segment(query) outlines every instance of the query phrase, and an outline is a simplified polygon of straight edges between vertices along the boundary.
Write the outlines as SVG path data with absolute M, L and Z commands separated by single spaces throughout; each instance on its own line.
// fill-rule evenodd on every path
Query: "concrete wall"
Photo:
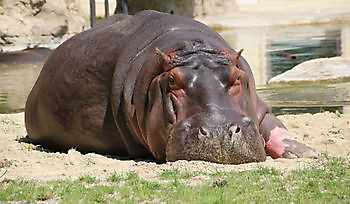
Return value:
M 189 17 L 193 17 L 205 15 L 217 15 L 228 12 L 234 12 L 237 8 L 236 0 L 147 0 L 149 1 L 141 0 L 128 0 L 128 8 L 129 14 L 134 14 L 140 11 L 148 9 L 185 16 Z M 121 4 L 122 0 L 118 0 L 118 11 L 121 12 Z
M 95 0 L 96 10 L 96 16 L 101 16 L 101 17 L 105 15 L 105 9 L 104 0 Z M 81 6 L 84 12 L 88 15 L 90 15 L 90 0 L 80 0 Z M 111 15 L 113 14 L 116 7 L 116 0 L 108 0 L 109 4 L 109 14 Z
M 341 31 L 342 33 L 342 41 L 341 39 L 342 43 L 341 47 L 342 49 L 342 56 L 345 57 L 350 57 L 350 26 L 344 26 Z

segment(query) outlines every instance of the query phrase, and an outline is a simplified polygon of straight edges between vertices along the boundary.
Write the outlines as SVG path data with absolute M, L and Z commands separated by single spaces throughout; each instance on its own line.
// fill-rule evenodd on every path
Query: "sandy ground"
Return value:
M 152 180 L 157 178 L 159 174 L 165 170 L 177 169 L 181 171 L 201 171 L 210 173 L 214 173 L 218 171 L 240 171 L 264 167 L 273 167 L 285 171 L 308 167 L 317 162 L 317 159 L 280 159 L 274 160 L 269 157 L 266 162 L 237 165 L 225 165 L 199 161 L 181 161 L 158 164 L 154 162 L 129 160 L 121 160 L 97 154 L 91 153 L 84 155 L 77 151 L 72 149 L 68 153 L 48 152 L 37 150 L 33 144 L 20 142 L 26 135 L 23 118 L 25 117 L 23 113 L 16 114 L 0 114 L 0 164 L 9 161 L 13 162 L 11 166 L 0 168 L 0 180 L 21 178 L 30 179 L 48 180 L 57 179 L 74 179 L 88 175 L 104 179 L 112 174 L 123 175 L 129 172 L 136 172 L 140 177 L 148 180 Z M 338 117 L 336 114 L 327 112 L 313 115 L 309 114 L 279 116 L 293 135 L 299 140 L 328 155 L 335 156 L 349 157 L 350 149 L 350 114 Z

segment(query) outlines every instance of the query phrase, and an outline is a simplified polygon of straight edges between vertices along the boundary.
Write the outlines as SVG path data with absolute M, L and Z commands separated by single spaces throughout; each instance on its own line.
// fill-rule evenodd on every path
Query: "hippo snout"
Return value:
M 214 125 L 211 123 L 203 123 L 198 125 L 190 120 L 186 120 L 180 123 L 176 126 L 174 131 L 171 135 L 168 142 L 166 152 L 166 159 L 169 161 L 173 161 L 181 159 L 190 160 L 204 160 L 218 163 L 237 164 L 252 162 L 266 161 L 266 156 L 263 139 L 260 135 L 254 122 L 248 117 L 243 117 L 241 121 L 235 122 L 228 122 L 224 123 L 220 122 Z

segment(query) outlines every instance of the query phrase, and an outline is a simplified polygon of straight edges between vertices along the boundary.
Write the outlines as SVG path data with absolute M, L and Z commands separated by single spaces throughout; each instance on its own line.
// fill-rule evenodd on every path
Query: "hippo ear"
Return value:
M 163 58 L 163 65 L 168 65 L 169 64 L 171 59 L 170 56 L 169 56 L 161 51 L 160 51 L 158 47 L 156 47 L 155 50 L 158 55 L 161 56 L 162 60 Z M 164 66 L 166 67 L 168 66 Z
M 239 51 L 239 52 L 234 53 L 233 52 L 231 56 L 233 60 L 237 60 L 238 61 L 243 51 L 243 49 L 242 49 L 240 50 Z
M 238 60 L 241 55 L 241 53 L 242 53 L 244 49 L 241 49 L 237 54 L 236 60 L 237 59 Z

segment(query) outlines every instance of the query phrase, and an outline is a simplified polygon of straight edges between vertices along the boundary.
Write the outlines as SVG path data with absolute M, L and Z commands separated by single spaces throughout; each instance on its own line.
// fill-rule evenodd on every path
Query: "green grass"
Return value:
M 337 110 L 336 109 L 335 113 L 337 116 L 338 117 L 342 117 L 342 114 Z
M 4 2 L 4 0 L 0 0 L 0 6 L 3 6 Z
M 181 172 L 177 169 L 174 169 L 170 170 L 166 170 L 159 175 L 160 178 L 164 180 L 171 179 L 175 180 L 176 179 L 186 179 L 190 178 L 203 174 L 202 172 Z
M 4 160 L 0 160 L 0 170 L 2 168 L 9 167 L 13 164 L 13 160 L 3 159 Z
M 84 182 L 90 184 L 96 183 L 97 181 L 96 177 L 93 177 L 89 175 L 85 175 L 87 176 L 82 176 L 78 179 L 80 182 Z
M 1 119 L 0 123 L 1 123 L 5 125 L 8 125 L 12 122 L 9 120 L 5 119 Z
M 84 176 L 74 181 L 66 180 L 59 180 L 44 182 L 29 180 L 5 180 L 0 182 L 0 201 L 24 201 L 28 202 L 45 201 L 57 201 L 64 203 L 130 203 L 147 202 L 158 203 L 162 202 L 169 203 L 271 203 L 275 202 L 282 203 L 350 203 L 350 160 L 343 158 L 326 158 L 318 161 L 309 169 L 284 172 L 271 168 L 261 167 L 255 170 L 240 172 L 218 172 L 211 174 L 200 172 L 182 172 L 176 169 L 166 170 L 159 175 L 159 182 L 153 182 L 142 179 L 133 171 L 124 176 L 114 174 L 104 180 L 91 176 Z M 207 179 L 196 185 L 189 185 L 182 181 L 187 180 L 202 174 Z
M 14 125 L 18 126 L 20 124 L 12 120 L 5 118 L 4 118 L 0 120 L 0 125 L 3 125 L 1 124 L 6 125 Z

